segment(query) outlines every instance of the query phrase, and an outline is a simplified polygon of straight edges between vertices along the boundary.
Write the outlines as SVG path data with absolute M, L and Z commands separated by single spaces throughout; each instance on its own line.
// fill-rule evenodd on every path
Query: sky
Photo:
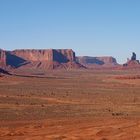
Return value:
M 48 49 L 52 48 L 57 49 L 65 49 L 70 48 L 75 51 L 77 56 L 114 56 L 119 63 L 125 63 L 128 57 L 130 58 L 132 52 L 136 52 L 139 60 L 140 58 L 140 0 L 0 0 L 0 48 L 8 50 L 21 49 Z

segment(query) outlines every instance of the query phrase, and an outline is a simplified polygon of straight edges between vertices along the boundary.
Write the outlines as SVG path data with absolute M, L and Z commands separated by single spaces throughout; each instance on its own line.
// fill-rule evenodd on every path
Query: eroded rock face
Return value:
M 107 64 L 112 65 L 116 65 L 117 63 L 116 59 L 114 57 L 108 56 L 110 57 L 107 56 L 105 57 L 97 57 L 97 59 L 101 61 L 106 65 L 109 65 Z
M 0 69 L 0 76 L 4 74 L 9 75 L 13 75 L 11 74 L 7 71 L 1 68 Z
M 117 62 L 115 58 L 106 56 L 107 57 L 96 57 L 84 56 L 82 57 L 77 57 L 77 62 L 79 62 L 79 63 L 84 65 L 87 66 L 106 66 L 104 65 L 108 66 L 106 65 L 114 66 L 112 65 L 117 65 Z
M 0 67 L 2 67 L 6 66 L 6 52 L 4 50 L 0 49 Z
M 70 62 L 68 61 L 72 62 L 76 60 L 75 53 L 72 49 L 59 49 L 57 50 L 52 50 L 53 52 L 53 61 L 64 62 L 65 63 L 66 62 Z
M 23 59 L 27 61 L 48 61 L 53 59 L 53 57 L 52 50 L 33 50 L 35 49 L 31 50 L 27 49 L 28 50 L 24 49 L 26 50 L 22 49 L 24 50 L 15 50 L 10 53 L 12 54 Z
M 22 67 L 27 68 L 31 68 L 38 69 L 36 68 L 45 69 L 62 69 L 60 68 L 67 69 L 80 68 L 84 67 L 80 64 L 76 62 L 75 52 L 71 49 L 48 49 L 44 50 L 28 49 L 20 49 L 22 50 L 7 51 L 6 54 L 6 61 L 5 61 L 7 66 L 11 66 L 13 68 L 18 68 Z
M 27 61 L 56 61 L 62 63 L 64 62 L 65 63 L 69 61 L 75 61 L 75 54 L 72 50 L 62 49 L 57 50 L 53 49 L 49 49 L 47 50 L 16 50 L 10 53 L 12 53 L 12 54 L 22 58 L 23 59 Z
M 140 63 L 139 60 L 136 60 L 136 55 L 133 51 L 132 56 L 130 61 L 128 58 L 127 63 L 123 64 L 124 67 L 135 67 L 133 68 L 137 67 L 140 67 Z
M 136 60 L 136 53 L 133 52 L 132 55 L 131 60 L 133 60 L 131 61 Z

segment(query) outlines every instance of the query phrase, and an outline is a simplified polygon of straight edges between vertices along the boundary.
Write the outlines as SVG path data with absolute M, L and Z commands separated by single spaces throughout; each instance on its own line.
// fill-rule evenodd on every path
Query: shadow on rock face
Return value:
M 131 60 L 136 60 L 136 53 L 133 52 L 132 55 Z
M 7 71 L 1 68 L 0 69 L 0 74 L 2 74 L 13 75 L 11 74 Z
M 6 64 L 11 66 L 12 67 L 17 68 L 28 63 L 29 63 L 29 62 L 20 57 L 19 57 L 8 52 L 6 52 L 7 59 L 6 60 Z

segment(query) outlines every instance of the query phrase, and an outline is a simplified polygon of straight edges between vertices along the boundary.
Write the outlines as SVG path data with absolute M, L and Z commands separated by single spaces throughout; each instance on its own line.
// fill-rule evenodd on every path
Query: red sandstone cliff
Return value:
M 12 54 L 22 58 L 23 59 L 29 61 L 53 61 L 62 62 L 75 61 L 75 52 L 74 54 L 73 50 L 69 49 L 61 49 L 55 50 L 57 49 L 40 50 L 33 50 L 35 49 L 31 50 L 27 49 L 28 50 L 15 50 L 10 53 Z
M 90 68 L 100 66 L 116 66 L 117 64 L 117 63 L 116 59 L 110 56 L 100 57 L 95 57 L 85 56 L 81 56 L 83 57 L 79 57 L 75 58 L 78 60 L 76 61 L 83 65 Z
M 22 49 L 20 50 L 16 50 L 8 52 L 6 52 L 6 62 L 5 60 L 7 66 L 11 66 L 13 68 L 18 68 L 43 69 L 47 70 L 48 69 L 73 69 L 84 68 L 82 65 L 77 62 L 76 61 L 75 52 L 71 49 L 48 49 L 44 50 L 26 49 Z
M 0 66 L 1 68 L 6 66 L 6 52 L 5 51 L 0 49 Z
M 130 61 L 128 58 L 128 61 L 124 64 L 123 65 L 124 68 L 138 68 L 136 67 L 140 68 L 140 63 L 138 59 L 137 61 L 136 55 L 133 51 Z
M 42 50 L 30 49 L 19 49 L 21 50 L 7 51 L 0 50 L 0 67 L 3 68 L 10 69 L 8 68 L 33 69 L 41 69 L 45 70 L 54 69 L 72 69 L 87 68 L 85 67 L 91 68 L 97 66 L 113 66 L 117 65 L 116 59 L 112 57 L 90 57 L 86 56 L 82 57 L 77 57 L 75 56 L 75 52 L 71 49 L 46 49 Z
M 15 50 L 11 52 L 11 54 L 21 58 L 27 61 L 49 61 L 53 60 L 53 54 L 52 50 L 36 50 L 32 49 L 34 50 L 24 49 L 26 50 L 22 49 L 24 50 Z

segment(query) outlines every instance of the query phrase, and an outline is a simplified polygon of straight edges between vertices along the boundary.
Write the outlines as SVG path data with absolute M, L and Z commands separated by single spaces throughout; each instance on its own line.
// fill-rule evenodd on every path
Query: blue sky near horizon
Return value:
M 117 58 L 118 62 L 124 63 L 128 57 L 130 57 L 133 51 L 137 53 L 138 59 L 140 59 L 140 1 L 138 0 L 0 0 L 0 48 L 9 50 L 18 49 L 23 48 L 21 49 L 32 48 L 36 49 L 65 48 L 71 48 L 75 51 L 77 55 L 102 56 L 113 56 Z

